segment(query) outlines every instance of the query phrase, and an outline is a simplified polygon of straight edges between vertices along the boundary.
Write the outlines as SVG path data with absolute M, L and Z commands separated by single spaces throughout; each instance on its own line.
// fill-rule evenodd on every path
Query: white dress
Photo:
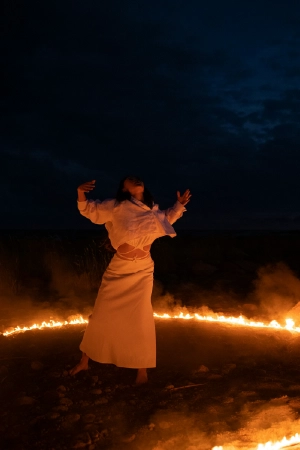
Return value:
M 154 264 L 149 252 L 148 257 L 140 258 L 124 259 L 115 254 L 103 276 L 93 311 L 83 337 L 80 348 L 90 358 L 101 363 L 109 363 L 120 367 L 133 368 L 150 368 L 156 366 L 156 344 L 155 327 L 151 302 L 153 279 Z M 163 235 L 177 235 L 169 223 L 181 217 L 186 208 L 176 205 L 175 209 L 169 209 L 168 215 L 157 208 L 152 210 L 140 202 L 127 202 L 116 208 L 111 201 L 97 203 L 90 201 L 85 203 L 79 202 L 79 211 L 86 217 L 96 223 L 106 223 L 112 243 L 115 248 L 125 242 L 141 249 Z
M 145 368 L 156 367 L 156 352 L 155 329 L 151 299 L 153 284 L 153 276 L 154 264 L 150 254 L 147 258 L 126 260 L 120 258 L 115 254 L 103 276 L 94 308 L 79 348 L 93 360 L 103 363 L 110 363 L 120 367 L 135 368 Z

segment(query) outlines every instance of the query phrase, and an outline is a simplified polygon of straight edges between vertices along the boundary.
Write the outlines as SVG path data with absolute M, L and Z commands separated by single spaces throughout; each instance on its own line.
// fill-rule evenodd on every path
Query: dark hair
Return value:
M 117 191 L 116 198 L 116 202 L 120 203 L 126 200 L 130 200 L 131 198 L 131 194 L 127 191 L 123 191 L 124 185 L 125 180 L 129 180 L 137 182 L 142 182 L 141 178 L 137 176 L 127 176 L 121 180 Z M 152 195 L 149 190 L 145 187 L 144 188 L 144 198 L 143 203 L 147 205 L 150 209 L 152 209 L 154 204 L 154 200 Z

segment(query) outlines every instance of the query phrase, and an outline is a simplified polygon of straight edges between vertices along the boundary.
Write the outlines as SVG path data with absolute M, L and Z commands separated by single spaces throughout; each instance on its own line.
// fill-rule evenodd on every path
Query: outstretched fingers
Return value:
M 181 196 L 180 191 L 177 191 L 177 199 L 182 205 L 186 205 L 189 202 L 192 195 L 189 189 L 187 189 Z
M 78 187 L 78 190 L 86 193 L 91 191 L 95 188 L 95 184 L 96 180 L 91 180 L 93 181 L 89 181 L 82 184 Z

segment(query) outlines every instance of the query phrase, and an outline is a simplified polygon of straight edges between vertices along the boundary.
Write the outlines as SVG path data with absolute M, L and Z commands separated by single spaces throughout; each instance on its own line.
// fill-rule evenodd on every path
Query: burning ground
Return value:
M 300 336 L 287 331 L 251 330 L 236 326 L 200 322 L 156 319 L 158 357 L 157 368 L 149 371 L 150 381 L 147 386 L 137 388 L 132 385 L 136 371 L 91 362 L 89 371 L 83 372 L 72 379 L 67 372 L 77 361 L 79 356 L 78 347 L 84 327 L 80 325 L 59 329 L 27 332 L 8 337 L 1 337 L 1 428 L 3 449 L 66 449 L 70 448 L 148 450 L 207 450 L 217 445 L 223 445 L 225 449 L 255 449 L 258 443 L 280 440 L 285 436 L 290 437 L 300 430 L 300 377 L 299 354 Z
M 243 449 L 256 449 L 259 443 L 279 441 L 300 431 L 300 334 L 296 332 L 248 327 L 201 321 L 157 318 L 157 368 L 149 371 L 150 384 L 139 388 L 132 386 L 136 371 L 91 362 L 90 370 L 71 378 L 67 372 L 78 360 L 80 354 L 78 348 L 85 325 L 30 331 L 0 338 L 1 434 L 2 449 L 69 449 L 73 448 L 131 450 L 208 450 L 221 445 L 224 450 Z M 298 240 L 293 236 L 288 241 L 277 239 L 276 247 L 251 237 L 237 245 L 230 240 L 203 240 L 200 245 L 172 241 L 173 250 L 165 252 L 165 241 L 153 250 L 157 268 L 153 297 L 154 311 L 175 314 L 179 311 L 209 315 L 222 314 L 227 316 L 243 314 L 248 320 L 275 321 L 283 324 L 289 316 L 299 325 L 299 308 L 300 286 L 296 254 Z M 75 313 L 88 315 L 92 307 L 95 288 L 91 279 L 91 274 L 82 261 L 75 278 L 71 259 L 55 258 L 58 253 L 57 240 L 53 252 L 39 252 L 47 270 L 47 279 L 39 264 L 31 274 L 28 263 L 22 277 L 16 277 L 13 291 L 7 290 L 13 277 L 11 269 L 2 277 L 1 330 L 18 325 L 23 326 L 51 318 L 63 320 Z M 272 446 L 260 448 L 283 448 Z M 39 291 L 32 289 L 41 286 Z

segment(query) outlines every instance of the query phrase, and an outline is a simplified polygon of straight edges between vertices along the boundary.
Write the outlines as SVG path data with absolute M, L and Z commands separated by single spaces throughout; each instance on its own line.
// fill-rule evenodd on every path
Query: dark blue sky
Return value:
M 300 5 L 298 1 L 267 0 L 238 2 L 234 0 L 134 2 L 130 0 L 109 2 L 49 0 L 38 1 L 6 0 L 1 48 L 4 69 L 1 74 L 2 95 L 1 154 L 2 228 L 84 228 L 89 224 L 76 211 L 76 188 L 82 181 L 97 179 L 96 197 L 102 199 L 114 196 L 120 178 L 131 173 L 141 175 L 162 208 L 170 206 L 176 198 L 176 190 L 192 189 L 193 197 L 187 213 L 178 225 L 183 228 L 215 229 L 236 228 L 298 229 L 300 225 L 300 49 Z

